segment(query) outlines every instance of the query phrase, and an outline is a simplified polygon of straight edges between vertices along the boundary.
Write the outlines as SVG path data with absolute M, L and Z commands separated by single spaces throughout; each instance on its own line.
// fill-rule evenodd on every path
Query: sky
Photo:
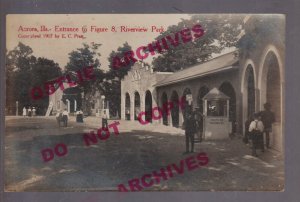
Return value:
M 175 25 L 183 19 L 188 19 L 191 17 L 186 14 L 70 14 L 11 14 L 6 17 L 7 34 L 6 47 L 8 51 L 14 49 L 20 41 L 21 42 L 31 47 L 33 51 L 33 55 L 37 57 L 43 57 L 56 61 L 63 70 L 69 59 L 69 53 L 72 51 L 82 47 L 82 43 L 99 43 L 103 45 L 99 47 L 101 69 L 108 70 L 108 57 L 111 52 L 127 41 L 135 51 L 140 45 L 145 45 L 153 41 L 155 37 L 159 35 L 159 28 L 166 30 L 168 26 Z M 128 28 L 148 28 L 147 32 L 121 32 L 121 26 Z M 144 61 L 151 63 L 153 57 L 149 57 Z M 158 28 L 152 32 L 152 26 Z M 111 31 L 114 25 L 116 32 Z M 107 32 L 102 31 L 107 27 Z M 41 30 L 41 26 L 47 29 Z M 64 31 L 61 29 L 69 29 Z M 83 36 L 84 38 L 79 38 Z

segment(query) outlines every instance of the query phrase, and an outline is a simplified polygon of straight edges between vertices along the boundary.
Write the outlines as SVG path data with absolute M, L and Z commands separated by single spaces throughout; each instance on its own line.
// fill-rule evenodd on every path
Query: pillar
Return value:
M 67 100 L 67 110 L 69 114 L 70 112 L 70 102 L 67 98 L 66 102 Z
M 126 120 L 126 115 L 125 106 L 126 100 L 126 96 L 123 95 L 125 94 L 121 94 L 121 118 L 122 120 Z
M 179 125 L 178 123 L 179 127 L 181 127 L 184 121 L 183 113 L 183 109 L 182 111 L 181 107 L 179 107 Z
M 134 108 L 135 110 L 134 101 L 134 94 L 132 97 L 130 94 L 130 99 L 131 97 L 130 102 L 130 120 L 133 121 L 134 119 Z
M 145 112 L 145 95 L 141 95 L 140 93 L 140 112 Z
M 75 98 L 74 100 L 74 112 L 78 111 L 77 110 L 77 102 Z

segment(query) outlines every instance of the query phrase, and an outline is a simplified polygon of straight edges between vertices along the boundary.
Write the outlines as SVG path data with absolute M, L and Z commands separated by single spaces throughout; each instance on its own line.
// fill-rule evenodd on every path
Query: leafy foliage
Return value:
M 125 53 L 132 50 L 132 48 L 126 41 L 122 46 L 118 47 L 117 51 L 112 51 L 110 54 L 108 59 L 109 63 L 109 71 L 105 74 L 106 79 L 103 83 L 102 87 L 103 91 L 103 93 L 106 97 L 106 99 L 110 101 L 109 104 L 110 111 L 113 116 L 115 116 L 120 115 L 121 97 L 121 80 L 127 73 L 131 68 L 133 64 L 131 62 L 129 65 L 118 68 L 117 69 L 112 66 L 114 65 L 113 61 L 115 57 L 123 58 L 124 54 Z
M 44 58 L 37 58 L 33 56 L 33 52 L 31 48 L 20 42 L 17 47 L 7 53 L 6 58 L 6 84 L 7 88 L 6 97 L 7 114 L 14 114 L 16 109 L 16 101 L 20 102 L 19 103 L 19 114 L 24 106 L 26 107 L 33 106 L 37 107 L 37 114 L 44 114 L 48 106 L 48 98 L 46 95 L 43 99 L 37 100 L 32 100 L 31 95 L 31 89 L 36 86 L 43 87 L 45 81 L 50 80 L 59 76 L 62 74 L 61 69 L 58 64 L 51 60 Z
M 90 45 L 83 43 L 83 47 L 73 51 L 69 53 L 69 61 L 67 65 L 66 66 L 66 71 L 65 71 L 67 74 L 74 75 L 76 71 L 80 71 L 79 70 L 83 71 L 84 68 L 89 66 L 93 66 L 93 73 L 95 76 L 95 80 L 90 80 L 86 82 L 82 82 L 79 86 L 79 90 L 84 93 L 84 98 L 85 102 L 83 105 L 83 110 L 87 112 L 89 115 L 91 112 L 92 100 L 87 98 L 89 97 L 93 95 L 94 95 L 97 90 L 102 90 L 101 86 L 104 77 L 104 73 L 100 68 L 101 64 L 98 58 L 100 55 L 100 53 L 98 53 L 98 48 L 102 45 L 94 43 Z M 64 97 L 67 98 L 69 97 Z
M 132 51 L 132 48 L 126 41 L 123 45 L 123 46 L 118 47 L 117 51 L 112 51 L 110 54 L 108 59 L 109 63 L 109 72 L 108 76 L 109 76 L 112 78 L 117 77 L 120 79 L 122 79 L 127 73 L 130 69 L 133 64 L 131 62 L 129 65 L 120 67 L 121 68 L 116 68 L 112 65 L 114 65 L 113 61 L 115 57 L 122 59 L 124 58 L 124 53 L 129 52 L 127 51 Z
M 285 28 L 284 23 L 284 19 L 280 16 L 273 15 L 271 16 L 253 15 L 250 19 L 246 24 L 245 29 L 245 34 L 241 37 L 236 46 L 239 48 L 239 57 L 248 57 L 250 53 L 256 49 L 261 45 L 267 42 L 277 43 L 280 46 L 284 46 L 284 36 L 283 38 Z
M 241 15 L 237 16 L 228 14 L 229 15 L 194 15 L 188 20 L 183 19 L 176 25 L 171 26 L 164 32 L 159 35 L 155 40 L 159 40 L 168 35 L 173 35 L 173 34 L 182 30 L 185 28 L 190 28 L 197 24 L 201 25 L 205 32 L 205 34 L 200 38 L 188 43 L 173 47 L 166 51 L 162 52 L 159 56 L 154 59 L 152 63 L 155 71 L 169 71 L 173 72 L 178 70 L 183 69 L 200 62 L 204 62 L 211 59 L 213 53 L 220 53 L 224 48 L 233 46 L 237 43 L 239 35 L 242 29 L 242 19 Z

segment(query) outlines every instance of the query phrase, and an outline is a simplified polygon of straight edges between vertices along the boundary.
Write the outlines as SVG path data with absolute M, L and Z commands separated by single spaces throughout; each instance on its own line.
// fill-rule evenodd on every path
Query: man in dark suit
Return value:
M 271 110 L 271 105 L 270 103 L 266 103 L 265 102 L 264 107 L 265 110 L 260 112 L 261 116 L 261 119 L 264 125 L 264 132 L 266 135 L 266 147 L 269 148 L 270 148 L 270 138 L 269 133 L 272 132 L 272 125 L 275 121 L 275 117 L 273 112 Z
M 189 106 L 188 108 L 187 106 L 185 117 L 185 127 L 186 145 L 186 152 L 184 154 L 190 153 L 189 152 L 189 146 L 191 143 L 191 153 L 195 152 L 194 151 L 194 136 L 197 130 L 195 115 L 195 112 L 191 109 L 193 108 Z

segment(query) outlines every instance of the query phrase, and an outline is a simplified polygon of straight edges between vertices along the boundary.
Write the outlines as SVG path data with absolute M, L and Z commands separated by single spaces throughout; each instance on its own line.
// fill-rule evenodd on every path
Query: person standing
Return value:
M 32 110 L 32 115 L 35 116 L 36 116 L 36 110 L 34 106 Z
M 269 150 L 270 146 L 270 132 L 272 132 L 272 125 L 275 121 L 275 117 L 273 112 L 271 110 L 271 104 L 269 103 L 265 103 L 264 106 L 264 111 L 261 112 L 262 121 L 264 125 L 264 132 L 266 135 L 266 146 Z
M 67 127 L 68 123 L 68 115 L 69 115 L 67 110 L 65 108 L 62 114 L 62 118 L 64 123 L 64 127 Z
M 26 117 L 27 112 L 26 114 L 27 111 L 25 107 L 23 107 L 23 115 L 22 113 L 23 117 Z
M 108 128 L 108 117 L 106 113 L 106 112 L 105 108 L 103 111 L 102 120 L 102 128 Z
M 183 154 L 185 154 L 189 153 L 189 147 L 191 143 L 191 150 L 190 152 L 193 153 L 194 151 L 194 136 L 196 132 L 197 128 L 196 123 L 195 114 L 191 107 L 187 107 L 185 122 L 185 127 L 186 145 L 186 152 Z
M 260 113 L 256 113 L 255 115 L 254 113 L 254 119 L 250 124 L 249 128 L 249 132 L 251 133 L 253 145 L 252 143 L 252 155 L 256 157 L 257 157 L 256 149 L 260 146 L 261 147 L 261 151 L 264 152 L 263 137 L 264 126 L 262 120 L 261 122 L 261 118 Z
M 80 110 L 76 112 L 76 122 L 83 123 L 83 113 L 81 109 Z
M 126 111 L 126 120 L 130 120 L 130 112 L 128 108 Z
M 28 109 L 28 116 L 31 117 L 32 115 L 32 110 L 30 106 Z
M 60 123 L 62 120 L 62 113 L 61 110 L 57 111 L 56 118 L 56 119 L 59 126 L 60 128 Z

